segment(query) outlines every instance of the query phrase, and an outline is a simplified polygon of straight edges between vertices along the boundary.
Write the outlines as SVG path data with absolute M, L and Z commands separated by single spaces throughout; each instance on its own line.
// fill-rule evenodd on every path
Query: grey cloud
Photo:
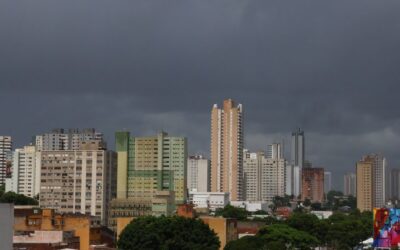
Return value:
M 230 0 L 214 1 L 126 1 L 54 1 L 50 0 L 20 1 L 0 1 L 0 103 L 3 108 L 0 126 L 0 134 L 12 134 L 16 139 L 16 145 L 27 143 L 31 135 L 56 127 L 97 127 L 106 133 L 109 141 L 113 141 L 113 131 L 126 127 L 136 134 L 147 134 L 163 129 L 171 133 L 189 136 L 191 152 L 207 153 L 209 149 L 209 112 L 212 105 L 229 96 L 244 104 L 246 146 L 253 149 L 265 148 L 266 144 L 282 137 L 288 142 L 291 130 L 299 126 L 306 130 L 309 159 L 336 172 L 336 179 L 364 153 L 370 151 L 384 151 L 393 167 L 400 164 L 396 150 L 400 126 L 398 103 L 400 52 L 400 17 L 398 13 L 400 2 L 396 0 L 380 1 L 365 0 L 347 1 L 284 1 L 276 0 L 234 1 Z

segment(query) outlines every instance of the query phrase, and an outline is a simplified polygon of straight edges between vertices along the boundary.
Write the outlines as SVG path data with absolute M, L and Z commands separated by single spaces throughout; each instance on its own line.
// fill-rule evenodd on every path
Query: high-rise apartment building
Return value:
M 326 195 L 329 191 L 333 190 L 332 189 L 332 173 L 329 171 L 325 171 L 324 174 L 324 191 Z
M 305 165 L 305 140 L 304 133 L 305 132 L 300 129 L 296 130 L 297 131 L 292 132 L 291 147 L 291 163 L 293 170 L 293 184 L 292 188 L 293 192 L 293 195 L 297 197 L 301 194 L 302 179 L 301 172 L 303 167 L 307 167 Z
M 322 203 L 324 200 L 324 169 L 322 168 L 308 168 L 308 167 L 302 169 L 302 191 L 301 189 L 302 196 L 302 200 L 308 199 L 312 202 L 317 202 Z
M 397 200 L 399 200 L 400 198 L 400 169 L 391 169 L 391 175 L 390 179 L 391 187 L 391 195 L 390 199 Z
M 357 208 L 361 211 L 372 211 L 373 207 L 373 194 L 374 194 L 372 185 L 373 181 L 373 165 L 372 161 L 363 160 L 356 163 L 356 184 Z
M 12 149 L 12 140 L 11 136 L 0 136 L 0 185 L 6 184 L 5 183 L 5 179 L 7 176 L 7 172 L 9 167 L 8 160 L 10 159 L 8 159 L 11 153 Z
M 348 196 L 350 195 L 355 197 L 356 195 L 356 175 L 353 173 L 348 173 L 344 175 L 344 195 Z
M 116 132 L 116 148 L 118 156 L 117 198 L 121 199 L 132 198 L 152 198 L 156 191 L 174 191 L 175 199 L 176 204 L 181 204 L 185 202 L 187 198 L 187 186 L 186 182 L 187 160 L 187 140 L 183 137 L 173 137 L 163 132 L 155 136 L 143 137 L 130 137 L 130 132 Z
M 378 154 L 371 154 L 363 157 L 356 165 L 357 204 L 357 208 L 363 211 L 367 210 L 371 212 L 373 208 L 378 207 L 383 207 L 385 204 L 386 192 L 386 161 L 384 157 Z
M 16 193 L 25 195 L 32 198 L 39 194 L 40 190 L 40 177 L 41 161 L 40 152 L 37 151 L 35 146 L 26 146 L 23 148 L 16 149 L 12 154 L 12 172 L 10 177 L 6 179 L 6 191 L 12 191 Z
M 190 193 L 192 191 L 203 192 L 210 192 L 211 188 L 210 175 L 211 170 L 210 167 L 210 161 L 201 155 L 197 155 L 193 156 L 189 156 L 187 166 L 187 187 Z
M 282 144 L 278 143 L 274 143 L 269 145 L 268 144 L 267 151 L 267 158 L 275 159 L 279 159 L 284 158 L 283 155 L 283 148 Z
M 116 191 L 116 156 L 115 152 L 105 150 L 101 142 L 97 141 L 83 141 L 78 150 L 49 150 L 41 151 L 41 170 L 40 201 L 40 206 L 44 208 L 51 208 L 63 213 L 78 213 L 93 215 L 99 223 L 106 225 L 108 213 L 108 206 L 112 198 L 116 196 L 115 189 Z
M 243 164 L 244 168 L 245 198 L 248 201 L 261 201 L 272 202 L 274 196 L 285 196 L 285 173 L 286 167 L 284 158 L 266 158 L 264 152 L 251 153 L 247 150 L 244 150 L 244 162 Z
M 81 129 L 83 130 L 75 129 L 69 129 L 67 130 L 60 128 L 54 129 L 51 132 L 36 136 L 34 141 L 34 143 L 38 151 L 49 150 L 79 150 L 80 144 L 83 141 L 98 141 L 105 145 L 105 143 L 103 140 L 103 134 L 97 131 L 93 128 Z
M 304 167 L 305 157 L 305 142 L 304 133 L 301 129 L 297 129 L 299 130 L 293 132 L 292 135 L 292 142 L 291 155 L 292 165 L 295 166 L 299 166 L 300 168 Z
M 243 110 L 241 104 L 236 105 L 233 100 L 229 99 L 223 101 L 223 107 L 219 109 L 217 104 L 214 104 L 211 113 L 211 192 L 229 192 L 230 196 L 230 200 L 234 201 L 243 200 L 244 196 L 243 169 Z

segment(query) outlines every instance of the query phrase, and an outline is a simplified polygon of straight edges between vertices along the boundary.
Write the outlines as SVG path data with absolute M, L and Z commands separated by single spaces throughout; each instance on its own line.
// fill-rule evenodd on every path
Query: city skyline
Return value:
M 396 24 L 400 22 L 397 10 L 400 6 L 398 1 L 375 2 L 359 1 L 346 2 L 346 8 L 340 2 L 320 3 L 257 2 L 223 1 L 219 3 L 193 2 L 178 5 L 153 2 L 125 2 L 117 5 L 99 0 L 94 8 L 91 3 L 82 3 L 79 9 L 71 2 L 56 3 L 41 0 L 27 4 L 30 11 L 25 12 L 18 2 L 0 2 L 0 32 L 4 35 L 0 42 L 0 104 L 4 108 L 0 134 L 12 136 L 16 148 L 26 145 L 32 135 L 39 134 L 56 127 L 95 127 L 103 132 L 113 150 L 113 132 L 125 128 L 139 135 L 150 135 L 162 130 L 178 135 L 188 137 L 190 154 L 200 153 L 209 157 L 209 110 L 213 104 L 227 98 L 235 99 L 245 106 L 245 147 L 253 151 L 265 149 L 266 145 L 285 139 L 285 150 L 290 148 L 290 132 L 299 127 L 305 131 L 307 139 L 306 159 L 332 173 L 334 189 L 341 189 L 344 173 L 355 170 L 355 163 L 361 155 L 376 152 L 386 156 L 389 167 L 399 167 L 400 163 L 397 150 L 400 146 L 400 111 L 396 109 L 399 73 L 397 69 L 399 54 L 397 47 L 400 37 Z

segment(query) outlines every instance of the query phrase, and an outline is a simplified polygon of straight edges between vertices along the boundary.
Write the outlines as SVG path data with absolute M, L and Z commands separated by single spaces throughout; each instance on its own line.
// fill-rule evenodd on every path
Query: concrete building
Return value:
M 223 250 L 227 243 L 238 239 L 238 235 L 237 220 L 235 219 L 229 218 L 215 217 L 211 217 L 205 216 L 207 217 L 200 217 L 201 220 L 206 224 L 216 233 L 219 238 L 220 242 L 220 250 Z
M 292 142 L 291 155 L 292 165 L 297 166 L 301 167 L 300 168 L 304 167 L 305 157 L 305 143 L 304 132 L 300 128 L 292 133 Z
M 384 206 L 386 201 L 386 161 L 384 157 L 378 154 L 370 154 L 363 157 L 356 165 L 356 182 L 357 187 L 356 191 L 357 195 L 357 208 L 363 211 L 372 211 L 373 208 L 379 208 Z
M 227 205 L 229 204 L 229 195 L 228 193 L 220 192 L 189 192 L 189 203 L 192 203 L 195 207 L 196 208 L 207 208 L 212 211 L 214 211 L 219 208 L 223 208 Z
M 291 165 L 286 161 L 285 179 L 285 194 L 289 195 L 293 195 L 294 191 L 293 189 L 294 183 L 293 185 L 294 180 L 293 175 L 294 175 L 293 170 L 294 172 L 293 166 Z
M 117 198 L 111 202 L 110 215 L 108 226 L 115 231 L 117 227 L 117 218 L 122 217 L 134 217 L 144 215 L 153 215 L 158 216 L 162 214 L 167 216 L 172 214 L 175 210 L 175 205 L 186 203 L 187 197 L 187 185 L 186 181 L 187 169 L 187 140 L 183 137 L 172 137 L 163 132 L 155 136 L 147 137 L 131 137 L 129 132 L 116 132 L 116 149 L 118 157 Z
M 210 192 L 211 186 L 210 176 L 211 172 L 210 165 L 210 161 L 199 154 L 194 156 L 189 156 L 188 160 L 187 169 L 187 187 L 189 191 Z
M 11 153 L 12 149 L 12 140 L 11 136 L 0 136 L 0 185 L 1 185 L 5 184 L 5 180 L 7 176 L 7 173 L 9 170 L 10 165 L 8 159 Z
M 89 215 L 75 214 L 61 214 L 57 213 L 52 209 L 26 208 L 15 209 L 14 214 L 14 234 L 19 235 L 29 232 L 42 231 L 69 232 L 73 234 L 74 236 L 79 238 L 79 250 L 89 250 L 90 238 L 91 217 Z
M 325 171 L 324 174 L 324 191 L 326 195 L 329 191 L 333 190 L 332 189 L 332 173 L 329 171 Z
M 283 153 L 283 148 L 282 144 L 278 143 L 274 143 L 269 145 L 268 144 L 267 151 L 267 158 L 274 159 L 280 159 L 284 158 Z
M 266 211 L 268 210 L 268 206 L 269 204 L 265 202 L 261 202 L 243 201 L 233 201 L 229 204 L 235 207 L 242 208 L 249 212 L 254 212 L 259 211 L 261 210 Z
M 41 159 L 40 152 L 37 151 L 35 146 L 25 146 L 24 148 L 20 148 L 15 150 L 12 154 L 12 163 L 11 178 L 6 178 L 6 192 L 10 191 L 27 196 L 33 198 L 39 194 L 40 190 L 40 169 Z
M 357 189 L 356 187 L 357 201 L 357 208 L 361 211 L 372 211 L 373 207 L 373 189 L 372 185 L 373 179 L 373 163 L 370 161 L 363 160 L 356 163 L 356 181 Z
M 13 236 L 14 214 L 14 205 L 9 203 L 0 203 L 0 219 L 1 231 L 0 235 L 1 249 L 8 250 L 12 250 L 13 248 Z
M 344 195 L 347 196 L 351 195 L 355 197 L 356 197 L 356 175 L 353 173 L 348 173 L 344 175 Z
M 147 198 L 151 199 L 156 191 L 173 191 L 175 196 L 175 203 L 180 204 L 185 203 L 187 198 L 187 186 L 186 182 L 187 168 L 187 140 L 183 137 L 173 137 L 164 132 L 160 133 L 156 136 L 144 137 L 130 137 L 129 132 L 116 132 L 116 149 L 118 156 L 117 198 L 121 199 L 128 198 Z
M 307 199 L 308 199 L 312 202 L 317 202 L 322 203 L 324 200 L 324 169 L 322 168 L 303 168 L 302 171 L 302 197 L 301 197 L 303 201 Z
M 58 231 L 44 231 L 24 232 L 19 235 L 15 235 L 13 238 L 13 243 L 14 249 L 44 250 L 67 249 L 79 249 L 80 245 L 80 238 L 75 236 L 74 236 L 72 232 Z
M 134 218 L 142 216 L 159 216 L 163 215 L 167 216 L 171 216 L 175 213 L 174 195 L 174 191 L 156 191 L 151 199 L 147 198 L 133 198 L 133 197 L 122 199 L 113 199 L 110 204 L 109 211 L 108 222 L 108 226 L 112 231 L 117 232 L 118 230 L 118 220 L 123 221 L 130 221 Z
M 88 128 L 80 130 L 78 129 L 69 129 L 67 130 L 60 128 L 54 129 L 51 132 L 42 134 L 35 137 L 33 142 L 36 147 L 38 151 L 61 150 L 79 150 L 80 144 L 83 141 L 98 141 L 105 145 L 105 143 L 103 140 L 103 134 L 97 131 L 93 128 Z
M 400 200 L 400 169 L 392 169 L 391 172 L 390 182 L 391 184 L 391 196 L 390 198 L 394 200 Z
M 292 131 L 291 148 L 291 164 L 293 167 L 293 195 L 297 197 L 301 194 L 301 185 L 302 179 L 301 172 L 303 167 L 305 167 L 305 140 L 304 131 L 302 131 L 299 127 L 299 129 L 293 132 Z
M 78 213 L 93 215 L 102 225 L 106 225 L 108 213 L 108 205 L 112 198 L 116 197 L 116 156 L 115 152 L 105 150 L 100 141 L 82 141 L 79 150 L 63 150 L 41 151 L 41 180 L 39 201 L 42 208 L 52 208 L 62 213 Z
M 211 113 L 211 192 L 228 192 L 230 195 L 230 200 L 243 200 L 244 196 L 243 167 L 242 163 L 243 145 L 243 109 L 241 104 L 235 105 L 234 100 L 228 99 L 223 101 L 223 108 L 218 108 L 218 104 L 214 104 Z
M 244 169 L 245 191 L 245 200 L 250 201 L 263 201 L 271 203 L 274 196 L 285 196 L 285 177 L 286 163 L 283 158 L 266 158 L 264 152 L 251 153 L 245 149 L 243 155 L 244 159 L 243 163 Z

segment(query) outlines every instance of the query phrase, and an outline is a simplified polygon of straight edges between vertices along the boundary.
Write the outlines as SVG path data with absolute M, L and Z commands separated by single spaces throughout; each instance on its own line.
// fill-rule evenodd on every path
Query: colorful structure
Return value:
M 392 209 L 384 208 L 376 208 L 373 210 L 374 220 L 374 236 L 373 247 L 385 248 L 398 247 L 400 242 L 400 209 L 390 208 Z

